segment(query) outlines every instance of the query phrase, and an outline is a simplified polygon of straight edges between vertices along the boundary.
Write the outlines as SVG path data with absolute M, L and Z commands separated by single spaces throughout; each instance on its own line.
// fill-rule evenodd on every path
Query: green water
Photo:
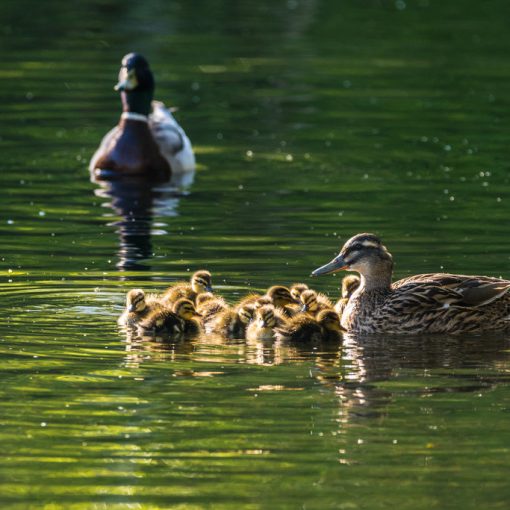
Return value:
M 127 339 L 116 327 L 126 290 L 135 286 L 156 291 L 202 267 L 212 271 L 216 290 L 232 301 L 252 288 L 303 281 L 336 297 L 338 278 L 309 279 L 309 271 L 329 260 L 347 238 L 363 230 L 379 233 L 396 260 L 396 277 L 435 270 L 510 277 L 509 97 L 510 5 L 502 0 L 445 2 L 422 0 L 357 2 L 353 0 L 124 2 L 117 1 L 37 2 L 24 1 L 0 3 L 1 182 L 2 186 L 0 276 L 0 442 L 0 507 L 28 509 L 296 508 L 301 509 L 507 509 L 509 504 L 510 340 L 507 336 L 346 338 L 343 348 L 248 344 L 208 338 L 178 345 Z M 104 189 L 89 180 L 87 164 L 104 133 L 117 122 L 120 104 L 113 88 L 122 56 L 133 49 L 146 54 L 156 75 L 158 98 L 179 107 L 177 117 L 193 141 L 199 166 L 194 185 L 183 193 L 142 189 Z

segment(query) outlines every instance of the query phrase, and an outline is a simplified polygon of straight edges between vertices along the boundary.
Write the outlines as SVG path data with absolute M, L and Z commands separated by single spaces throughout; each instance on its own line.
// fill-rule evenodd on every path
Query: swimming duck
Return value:
M 283 309 L 286 305 L 296 303 L 296 301 L 292 296 L 289 289 L 286 286 L 276 285 L 269 288 L 264 295 L 256 294 L 250 294 L 241 300 L 239 304 L 240 305 L 252 303 L 257 306 L 261 306 L 267 304 L 273 304 L 275 307 Z
M 352 275 L 348 275 L 342 279 L 341 292 L 341 296 L 339 300 L 335 303 L 334 309 L 338 314 L 341 317 L 349 299 L 360 284 L 360 279 L 358 275 L 350 274 Z
M 227 338 L 238 339 L 245 338 L 247 328 L 253 318 L 255 311 L 255 304 L 246 303 L 235 308 L 229 308 L 224 310 L 217 315 L 211 323 L 209 331 L 223 336 Z
M 172 176 L 172 181 L 179 185 L 185 185 L 191 183 L 195 169 L 195 160 L 190 141 L 171 113 L 161 102 L 153 101 L 154 79 L 147 60 L 141 55 L 136 53 L 128 53 L 122 60 L 118 83 L 114 89 L 120 92 L 123 111 L 118 125 L 106 134 L 90 162 L 89 169 L 94 177 L 100 180 L 107 180 L 121 176 L 144 177 L 151 181 L 168 182 Z
M 341 341 L 341 333 L 343 330 L 340 325 L 340 319 L 337 313 L 332 310 L 321 310 L 315 318 L 303 312 L 288 320 L 285 324 L 275 328 L 275 338 L 278 340 L 286 340 L 300 342 Z
M 207 331 L 209 323 L 214 321 L 219 314 L 230 309 L 229 305 L 226 302 L 221 296 L 217 296 L 210 292 L 205 292 L 197 295 L 196 300 L 196 310 L 201 316 L 202 324 Z
M 212 277 L 210 272 L 205 270 L 200 270 L 192 274 L 189 282 L 178 282 L 174 284 L 166 290 L 162 297 L 162 302 L 172 303 L 176 302 L 178 299 L 183 298 L 189 299 L 195 303 L 198 295 L 204 292 L 212 292 Z
M 302 305 L 301 311 L 309 313 L 313 316 L 317 315 L 320 311 L 325 310 L 332 309 L 333 305 L 327 296 L 321 293 L 317 293 L 315 290 L 309 289 L 302 292 L 300 296 L 300 301 Z
M 337 257 L 327 264 L 313 271 L 312 277 L 342 270 L 359 272 L 361 279 L 360 285 L 349 300 L 342 316 L 341 324 L 348 332 L 373 333 L 477 333 L 487 331 L 502 331 L 510 328 L 510 281 L 491 277 L 436 273 L 415 275 L 392 283 L 393 258 L 376 234 L 363 233 L 354 236 L 345 243 Z
M 154 334 L 159 335 L 163 334 L 173 339 L 190 338 L 199 335 L 202 330 L 199 322 L 196 318 L 198 315 L 192 302 L 188 299 L 182 298 L 177 301 L 171 309 L 167 307 L 161 307 L 156 309 L 139 322 L 138 327 L 141 334 Z
M 126 296 L 126 308 L 118 319 L 117 323 L 121 326 L 133 326 L 146 316 L 153 311 L 161 308 L 162 306 L 156 295 L 146 295 L 142 289 L 131 289 Z
M 298 302 L 303 291 L 308 290 L 309 288 L 307 284 L 303 283 L 294 283 L 290 288 L 290 292 L 293 298 Z
M 274 338 L 274 328 L 282 325 L 284 321 L 277 311 L 274 305 L 268 304 L 255 309 L 254 319 L 249 325 L 246 331 L 246 340 L 269 340 Z

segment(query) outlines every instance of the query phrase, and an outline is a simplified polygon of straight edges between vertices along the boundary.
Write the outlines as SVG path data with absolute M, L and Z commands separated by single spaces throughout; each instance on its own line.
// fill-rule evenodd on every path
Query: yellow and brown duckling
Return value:
M 156 309 L 139 322 L 138 327 L 140 333 L 146 334 L 165 335 L 172 339 L 191 338 L 199 335 L 202 331 L 200 323 L 198 319 L 199 315 L 195 309 L 194 304 L 188 299 L 182 298 L 177 301 L 171 309 L 167 307 L 163 307 Z
M 284 322 L 284 320 L 278 312 L 274 305 L 270 304 L 267 304 L 255 309 L 254 317 L 246 330 L 246 340 L 269 340 L 274 338 L 275 328 L 281 326 Z
M 248 303 L 232 308 L 226 309 L 218 314 L 210 324 L 210 329 L 207 331 L 221 335 L 227 338 L 236 339 L 243 339 L 246 335 L 246 329 L 251 322 L 254 316 L 256 307 L 254 303 Z
M 302 293 L 304 291 L 309 289 L 308 285 L 304 283 L 294 283 L 290 288 L 290 292 L 293 298 L 298 302 L 300 301 L 300 297 Z
M 477 333 L 491 331 L 501 331 L 510 329 L 510 281 L 497 278 L 439 273 L 415 275 L 392 283 L 393 258 L 376 234 L 363 233 L 354 236 L 345 243 L 337 257 L 327 264 L 313 271 L 312 276 L 327 274 L 341 270 L 355 271 L 361 275 L 361 283 L 349 300 L 342 316 L 342 325 L 348 332 L 371 333 Z
M 302 306 L 301 311 L 311 314 L 312 316 L 316 316 L 320 311 L 325 310 L 332 309 L 333 305 L 327 296 L 321 293 L 318 293 L 311 289 L 309 289 L 302 292 L 300 298 L 301 304 Z
M 126 296 L 126 305 L 125 309 L 117 321 L 120 326 L 133 326 L 153 311 L 161 308 L 161 304 L 156 296 L 151 294 L 147 295 L 145 293 L 142 289 L 131 289 Z
M 352 275 L 348 275 L 342 279 L 341 292 L 341 296 L 339 300 L 335 303 L 334 309 L 338 314 L 341 317 L 350 297 L 359 286 L 361 281 L 358 275 L 350 274 Z
M 152 101 L 155 85 L 154 78 L 147 61 L 141 54 L 130 53 L 123 58 L 119 75 L 119 80 L 115 88 L 121 95 L 123 112 L 117 126 L 107 133 L 91 160 L 89 168 L 94 178 L 101 180 L 107 180 L 126 176 L 131 177 L 143 177 L 150 181 L 165 182 L 171 179 L 178 185 L 185 185 L 192 182 L 195 169 L 195 160 L 190 141 L 169 110 L 160 102 Z
M 192 274 L 190 282 L 177 282 L 167 289 L 162 296 L 162 301 L 171 304 L 182 298 L 188 299 L 195 303 L 198 295 L 205 292 L 212 292 L 212 277 L 210 272 L 206 270 L 200 270 Z
M 269 288 L 264 295 L 256 294 L 250 294 L 241 300 L 238 305 L 240 306 L 246 304 L 253 304 L 257 307 L 269 304 L 272 304 L 274 307 L 282 309 L 284 313 L 287 306 L 296 304 L 297 302 L 292 296 L 290 291 L 286 286 L 276 285 Z
M 318 342 L 322 341 L 326 342 L 337 341 L 343 339 L 341 334 L 343 330 L 340 325 L 340 319 L 337 313 L 332 310 L 323 310 L 318 313 L 316 318 L 304 313 L 297 315 L 275 329 L 275 338 L 278 340 L 285 340 L 299 342 Z
M 203 327 L 207 330 L 210 323 L 214 321 L 219 314 L 230 309 L 229 305 L 226 302 L 221 296 L 217 296 L 210 292 L 199 293 L 196 299 L 196 311 L 200 314 Z

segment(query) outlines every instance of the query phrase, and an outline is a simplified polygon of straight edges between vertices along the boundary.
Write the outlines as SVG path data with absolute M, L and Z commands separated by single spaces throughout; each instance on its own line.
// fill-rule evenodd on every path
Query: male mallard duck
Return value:
M 316 316 L 320 311 L 325 310 L 331 310 L 333 306 L 330 300 L 323 293 L 318 293 L 311 289 L 309 289 L 302 292 L 300 296 L 300 301 L 302 305 L 302 311 L 310 314 Z
M 335 303 L 334 309 L 338 314 L 341 317 L 349 299 L 360 284 L 360 279 L 358 275 L 348 275 L 342 279 L 341 292 L 341 296 L 339 300 Z
M 340 319 L 337 313 L 332 310 L 323 310 L 318 313 L 316 318 L 304 313 L 299 314 L 289 320 L 284 324 L 275 329 L 275 338 L 278 340 L 286 340 L 302 342 L 337 341 L 341 339 L 341 335 L 342 329 L 340 325 Z
M 175 303 L 178 299 L 183 298 L 189 299 L 195 303 L 198 295 L 204 292 L 212 292 L 212 280 L 211 273 L 205 270 L 201 270 L 194 273 L 191 277 L 190 282 L 178 282 L 174 284 L 165 291 L 162 297 L 162 301 L 168 303 Z
M 231 308 L 226 309 L 218 314 L 211 323 L 209 331 L 223 336 L 227 338 L 240 339 L 245 338 L 247 328 L 253 318 L 255 311 L 255 304 L 245 303 L 247 304 L 240 305 L 233 309 Z
M 142 319 L 154 310 L 161 308 L 161 304 L 155 295 L 146 295 L 142 289 L 131 289 L 126 296 L 126 306 L 124 311 L 118 319 L 118 324 L 122 326 L 134 326 Z
M 195 160 L 190 141 L 170 112 L 161 102 L 152 101 L 154 89 L 154 78 L 147 61 L 141 54 L 131 53 L 123 58 L 119 76 L 119 81 L 115 88 L 121 95 L 123 111 L 118 125 L 106 134 L 90 162 L 89 169 L 96 178 L 103 179 L 116 178 L 120 176 L 140 176 L 163 183 L 171 178 L 178 184 L 187 184 L 191 182 L 195 168 Z
M 361 284 L 349 300 L 343 314 L 341 324 L 348 332 L 373 333 L 475 333 L 510 329 L 510 281 L 491 277 L 459 275 L 439 273 L 416 275 L 391 283 L 393 264 L 392 257 L 378 237 L 373 234 L 364 233 L 354 236 L 345 243 L 338 256 L 329 263 L 313 271 L 312 276 L 327 274 L 343 269 L 358 272 L 361 277 Z
M 246 340 L 269 340 L 274 338 L 274 328 L 281 326 L 284 322 L 274 305 L 269 304 L 256 308 L 253 321 L 250 323 L 246 331 Z
M 182 298 L 177 301 L 171 309 L 162 307 L 155 310 L 139 322 L 138 326 L 140 333 L 151 334 L 164 334 L 174 339 L 187 338 L 193 337 L 199 335 L 202 330 L 199 322 L 195 317 L 198 315 L 192 302 L 188 299 Z

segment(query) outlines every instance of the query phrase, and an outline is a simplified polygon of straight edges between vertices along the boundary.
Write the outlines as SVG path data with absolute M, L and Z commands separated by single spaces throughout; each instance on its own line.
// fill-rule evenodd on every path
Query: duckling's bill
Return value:
M 314 270 L 311 274 L 312 277 L 333 273 L 342 270 L 348 270 L 349 266 L 341 255 L 339 255 L 330 262 Z

